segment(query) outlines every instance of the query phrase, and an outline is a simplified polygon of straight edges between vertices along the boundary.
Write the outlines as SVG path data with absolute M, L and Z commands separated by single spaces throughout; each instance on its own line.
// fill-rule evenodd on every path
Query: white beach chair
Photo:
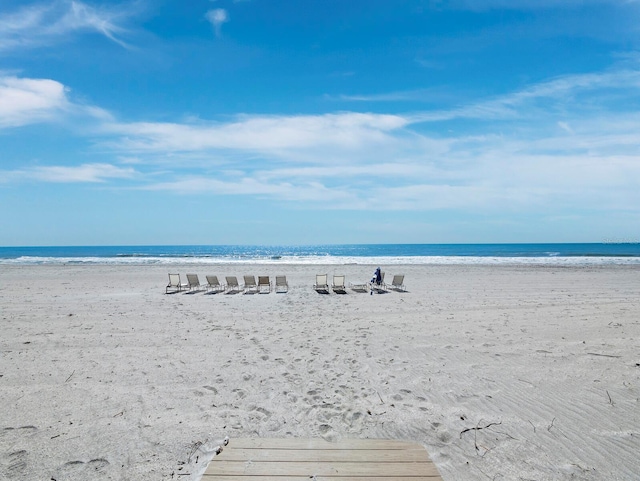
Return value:
M 379 284 L 374 282 L 370 282 L 370 289 L 379 293 L 383 292 L 387 292 L 387 287 L 385 283 L 384 282 L 385 272 L 381 270 L 380 274 L 381 280 Z
M 261 293 L 270 293 L 272 288 L 269 276 L 258 276 L 258 292 Z
M 255 277 L 251 275 L 245 275 L 244 278 L 244 285 L 243 289 L 245 294 L 250 293 L 257 293 L 258 291 L 258 287 L 255 280 Z
M 240 292 L 241 289 L 235 276 L 225 276 L 226 284 L 225 292 L 230 293 L 235 293 Z
M 369 291 L 370 282 L 366 281 L 368 282 L 354 283 L 349 283 L 349 287 L 353 290 L 359 292 L 365 292 L 365 293 Z
M 275 287 L 275 291 L 276 293 L 281 292 L 288 292 L 288 288 L 289 288 L 286 276 L 282 275 L 280 276 L 276 276 Z
M 169 284 L 166 286 L 165 293 L 170 293 L 170 291 L 173 293 L 181 291 L 188 288 L 188 284 L 181 282 L 179 274 L 169 274 Z
M 328 275 L 327 274 L 324 274 L 320 275 L 316 275 L 316 283 L 313 287 L 316 291 L 329 293 L 329 288 L 328 281 L 327 282 Z
M 345 276 L 343 275 L 334 275 L 333 278 L 332 286 L 331 286 L 333 291 L 341 293 L 346 294 L 345 281 Z
M 197 274 L 186 274 L 188 283 L 188 288 L 190 291 L 194 290 L 196 291 L 201 290 L 201 287 Z
M 391 289 L 404 292 L 406 291 L 404 284 L 403 285 L 404 279 L 404 275 L 394 275 L 391 285 L 388 287 Z
M 224 286 L 220 284 L 219 280 L 218 280 L 217 276 L 216 276 L 206 275 L 207 283 L 205 286 L 207 290 L 211 290 L 213 292 L 220 292 L 224 291 Z

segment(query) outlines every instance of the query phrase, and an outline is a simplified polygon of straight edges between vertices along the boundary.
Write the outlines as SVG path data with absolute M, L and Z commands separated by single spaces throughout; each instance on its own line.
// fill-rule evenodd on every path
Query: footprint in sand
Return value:
M 318 428 L 318 430 L 322 438 L 330 442 L 335 442 L 339 439 L 337 434 L 330 425 L 326 424 L 321 424 Z
M 436 438 L 441 442 L 440 446 L 445 446 L 451 443 L 452 439 L 451 433 L 447 430 L 446 426 L 445 426 L 438 422 L 432 422 L 431 425 L 432 429 L 435 430 Z
M 266 419 L 268 419 L 271 417 L 272 413 L 266 409 L 261 407 L 257 407 L 253 409 L 253 410 L 265 416 Z
M 91 479 L 98 479 L 98 475 L 102 473 L 104 475 L 110 463 L 105 458 L 98 458 L 86 462 L 78 460 L 74 461 L 70 461 L 61 466 L 53 477 L 57 479 L 64 479 L 70 481 L 83 481 Z
M 2 471 L 6 477 L 6 479 L 21 479 L 27 466 L 27 460 L 28 454 L 26 450 L 19 450 L 14 452 L 3 454 L 0 458 L 0 462 L 2 466 Z
M 247 395 L 246 394 L 243 390 L 239 389 L 233 389 L 232 392 L 234 392 L 238 398 L 242 399 L 243 398 Z
M 365 420 L 364 413 L 357 411 L 355 412 L 345 412 L 342 417 L 344 423 L 348 428 L 352 432 L 357 432 L 361 431 L 363 423 Z
M 0 430 L 0 478 L 5 479 L 22 479 L 28 463 L 29 454 L 25 449 L 20 449 L 20 445 L 25 443 L 25 439 L 37 433 L 38 429 L 34 426 L 25 426 L 17 428 L 8 427 Z

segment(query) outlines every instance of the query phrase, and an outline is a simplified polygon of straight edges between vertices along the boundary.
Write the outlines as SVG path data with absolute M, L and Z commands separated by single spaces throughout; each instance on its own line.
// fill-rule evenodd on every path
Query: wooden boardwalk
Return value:
M 293 481 L 382 481 L 443 481 L 431 459 L 422 445 L 400 441 L 375 439 L 344 439 L 336 443 L 332 443 L 319 439 L 231 439 L 220 455 L 213 457 L 201 481 L 274 481 L 278 480 Z

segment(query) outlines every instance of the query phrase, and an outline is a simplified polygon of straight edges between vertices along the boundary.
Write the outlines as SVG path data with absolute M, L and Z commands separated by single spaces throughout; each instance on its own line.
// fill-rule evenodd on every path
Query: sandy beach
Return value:
M 347 283 L 368 281 L 376 266 L 250 265 L 227 264 L 170 266 L 78 265 L 0 266 L 0 480 L 198 480 L 218 443 L 225 437 L 321 437 L 330 441 L 345 438 L 387 438 L 414 441 L 425 446 L 445 480 L 640 480 L 640 269 L 636 266 L 382 266 L 389 282 L 395 273 L 403 273 L 408 291 L 371 295 L 350 291 L 345 295 L 320 295 L 312 289 L 316 273 L 345 274 Z M 291 289 L 286 294 L 164 294 L 169 272 L 217 275 L 286 275 Z

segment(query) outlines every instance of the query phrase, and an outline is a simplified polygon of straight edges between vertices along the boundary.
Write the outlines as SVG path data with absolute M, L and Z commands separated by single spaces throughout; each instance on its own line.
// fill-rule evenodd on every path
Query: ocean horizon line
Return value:
M 555 264 L 640 264 L 640 243 L 539 243 L 433 244 L 329 244 L 307 245 L 168 245 L 94 246 L 42 246 L 0 247 L 0 264 L 133 264 L 230 263 L 355 264 L 491 264 L 518 263 Z
M 629 245 L 640 245 L 640 239 L 630 238 L 623 238 L 619 239 L 608 239 L 597 242 L 596 241 L 586 242 L 429 242 L 425 243 L 405 242 L 370 243 L 274 243 L 252 244 L 247 243 L 241 244 L 201 244 L 199 243 L 191 244 L 71 244 L 13 245 L 0 245 L 0 249 L 17 249 L 26 248 L 30 249 L 47 248 L 79 248 L 124 247 L 124 248 L 141 247 L 226 247 L 230 246 L 241 247 L 299 247 L 322 246 L 387 246 L 391 245 L 404 246 L 469 246 L 476 245 L 493 246 L 502 245 L 506 246 L 511 245 Z

